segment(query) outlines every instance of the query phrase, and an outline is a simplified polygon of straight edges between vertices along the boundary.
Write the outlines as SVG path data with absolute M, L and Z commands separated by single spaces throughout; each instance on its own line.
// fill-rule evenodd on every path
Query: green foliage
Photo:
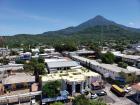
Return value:
M 3 37 L 1 35 L 0 40 L 0 47 L 4 47 L 5 43 L 5 41 Z
M 128 84 L 133 83 L 137 80 L 136 74 L 135 73 L 127 74 L 123 73 L 125 72 L 121 72 L 119 73 L 120 77 L 124 78 L 126 83 Z
M 21 47 L 21 43 L 22 44 L 25 46 L 29 47 L 29 45 L 32 46 L 38 45 L 40 43 L 42 44 L 53 45 L 53 46 L 59 43 L 63 44 L 66 43 L 73 43 L 77 45 L 81 44 L 85 45 L 85 43 L 90 42 L 101 42 L 103 43 L 105 41 L 111 42 L 109 41 L 116 40 L 117 42 L 117 46 L 119 43 L 120 48 L 119 49 L 123 50 L 124 46 L 121 45 L 126 45 L 128 40 L 129 40 L 132 42 L 140 40 L 140 33 L 131 31 L 132 30 L 126 30 L 118 26 L 112 25 L 108 25 L 106 26 L 99 26 L 91 27 L 86 29 L 80 30 L 82 31 L 73 32 L 73 33 L 69 31 L 63 33 L 62 31 L 58 31 L 45 33 L 36 35 L 23 34 L 12 36 L 5 36 L 5 44 L 9 46 L 9 47 L 13 47 L 18 48 L 16 47 Z M 103 28 L 103 34 L 101 31 L 101 28 Z M 120 43 L 119 41 L 120 40 L 124 42 Z M 117 48 L 115 45 L 114 48 Z M 113 46 L 112 44 L 109 45 Z M 101 34 L 101 32 L 102 33 L 102 37 Z M 119 40 L 118 39 L 119 37 Z
M 32 58 L 29 62 L 30 63 L 25 63 L 24 66 L 25 71 L 30 72 L 35 72 L 33 71 L 38 70 L 39 75 L 42 75 L 46 73 L 45 68 L 45 64 L 43 62 L 42 58 L 38 60 Z M 41 62 L 42 62 L 42 63 L 41 64 Z
M 35 69 L 35 67 L 30 63 L 25 63 L 24 66 L 24 70 L 27 72 L 32 72 L 33 73 Z
M 90 103 L 88 99 L 83 95 L 82 95 L 75 97 L 75 99 L 73 103 L 75 104 L 73 105 L 90 105 Z
M 92 43 L 94 44 L 90 43 L 91 44 L 90 47 L 91 50 L 95 51 L 95 55 L 98 60 L 101 56 L 101 49 L 98 43 Z
M 115 63 L 119 64 L 117 63 L 122 62 L 123 62 L 121 57 L 115 57 Z
M 61 102 L 56 102 L 52 104 L 49 105 L 65 105 Z
M 44 49 L 41 47 L 39 50 L 39 51 L 42 55 L 44 53 Z
M 4 64 L 5 65 L 9 63 L 9 60 L 4 57 L 3 59 L 0 59 L 0 63 Z
M 38 60 L 39 63 L 44 63 L 44 58 L 43 57 L 39 57 Z
M 118 66 L 123 68 L 127 68 L 128 65 L 126 64 L 128 63 L 120 62 L 119 61 Z
M 68 43 L 64 44 L 56 44 L 55 46 L 55 50 L 59 52 L 68 51 L 73 51 L 77 50 L 76 45 L 72 43 Z
M 49 97 L 55 97 L 59 95 L 60 93 L 61 82 L 59 81 L 50 81 L 52 82 L 48 82 L 43 86 L 42 90 L 44 95 L 47 95 Z
M 102 54 L 101 59 L 103 63 L 111 64 L 114 63 L 115 59 L 114 53 L 113 55 L 111 52 L 106 52 L 108 53 Z
M 24 64 L 25 62 L 25 61 L 20 59 L 16 59 L 15 62 L 18 64 Z
M 45 69 L 45 67 L 44 63 L 37 63 L 36 68 L 37 69 L 39 74 L 42 75 L 46 73 L 44 69 Z
M 114 48 L 118 51 L 119 51 L 123 52 L 125 48 L 124 45 L 118 45 Z
M 31 52 L 31 48 L 30 50 L 28 45 L 24 45 L 26 46 L 23 46 L 23 50 L 24 54 L 26 52 Z
M 15 51 L 11 50 L 10 55 L 13 56 L 13 55 L 17 55 L 19 54 Z
M 75 99 L 73 103 L 75 105 L 107 105 L 105 103 L 100 100 L 93 100 L 87 99 L 84 95 L 80 95 L 80 96 L 75 97 Z
M 99 100 L 90 100 L 90 105 L 107 105 L 107 104 Z

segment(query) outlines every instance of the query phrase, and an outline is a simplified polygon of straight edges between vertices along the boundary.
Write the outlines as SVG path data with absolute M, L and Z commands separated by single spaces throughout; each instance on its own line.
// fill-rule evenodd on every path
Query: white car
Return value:
M 131 87 L 127 87 L 127 88 L 123 90 L 127 93 L 131 92 L 132 88 Z
M 96 94 L 92 94 L 91 97 L 91 99 L 95 99 L 99 96 Z

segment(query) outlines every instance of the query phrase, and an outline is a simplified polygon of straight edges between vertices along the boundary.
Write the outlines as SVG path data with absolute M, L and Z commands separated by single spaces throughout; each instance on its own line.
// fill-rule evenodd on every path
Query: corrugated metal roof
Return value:
M 48 62 L 47 64 L 49 68 L 53 68 L 64 67 L 75 67 L 80 65 L 76 62 L 74 61 L 60 61 L 58 62 Z

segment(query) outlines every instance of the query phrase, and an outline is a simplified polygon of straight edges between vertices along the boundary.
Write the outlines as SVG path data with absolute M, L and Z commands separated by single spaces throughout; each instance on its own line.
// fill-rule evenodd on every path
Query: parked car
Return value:
M 97 94 L 91 94 L 91 99 L 95 99 L 99 96 Z
M 127 87 L 127 88 L 123 90 L 127 93 L 128 93 L 132 91 L 132 88 L 131 87 Z
M 32 99 L 31 101 L 31 105 L 35 105 L 36 103 L 35 99 Z
M 96 93 L 98 96 L 104 96 L 108 94 L 103 90 L 99 91 Z

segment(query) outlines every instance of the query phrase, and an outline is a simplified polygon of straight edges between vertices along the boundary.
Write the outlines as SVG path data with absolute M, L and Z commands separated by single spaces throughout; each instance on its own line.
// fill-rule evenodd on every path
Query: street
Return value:
M 105 87 L 105 91 L 108 93 L 106 94 L 116 102 L 112 103 L 109 103 L 109 105 L 137 105 L 137 104 L 125 97 L 119 97 L 115 95 L 115 94 L 110 91 L 111 84 L 110 86 L 110 84 L 106 84 Z

